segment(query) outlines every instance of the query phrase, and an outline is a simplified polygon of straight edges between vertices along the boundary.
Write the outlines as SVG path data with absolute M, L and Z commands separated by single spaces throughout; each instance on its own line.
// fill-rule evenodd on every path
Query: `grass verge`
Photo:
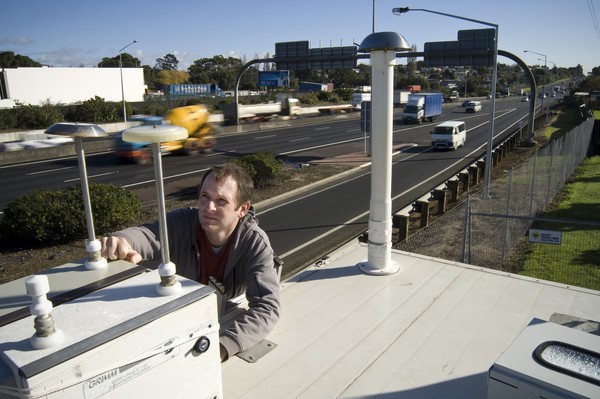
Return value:
M 553 224 L 550 229 L 559 231 L 562 236 L 562 241 L 561 245 L 541 244 L 528 244 L 523 269 L 520 274 L 532 277 L 595 290 L 600 290 L 600 228 L 596 226 L 573 224 Z M 551 210 L 544 213 L 541 217 L 557 219 L 569 219 L 600 222 L 600 156 L 595 156 L 584 160 L 569 183 L 565 186 Z M 543 230 L 545 226 L 537 226 Z

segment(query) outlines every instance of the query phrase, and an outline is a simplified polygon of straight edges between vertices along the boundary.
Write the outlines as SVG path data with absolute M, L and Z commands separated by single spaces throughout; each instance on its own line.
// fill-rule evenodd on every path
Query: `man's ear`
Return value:
M 251 202 L 247 201 L 245 203 L 241 205 L 239 209 L 238 216 L 240 219 L 244 217 L 247 213 L 250 207 L 250 203 Z

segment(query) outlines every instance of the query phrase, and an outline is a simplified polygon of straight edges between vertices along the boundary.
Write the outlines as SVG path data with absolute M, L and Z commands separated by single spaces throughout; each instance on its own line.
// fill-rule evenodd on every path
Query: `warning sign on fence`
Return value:
M 543 230 L 535 229 L 529 229 L 529 242 L 541 243 L 550 244 L 560 245 L 562 241 L 562 232 L 558 231 Z

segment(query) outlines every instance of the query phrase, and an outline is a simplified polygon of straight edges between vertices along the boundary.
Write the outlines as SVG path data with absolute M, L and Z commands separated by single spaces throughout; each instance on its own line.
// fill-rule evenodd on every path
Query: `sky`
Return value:
M 419 51 L 423 51 L 425 42 L 457 41 L 457 31 L 490 28 L 486 23 L 499 26 L 498 48 L 518 56 L 529 65 L 544 65 L 544 57 L 548 67 L 574 67 L 581 64 L 585 73 L 600 65 L 600 0 L 469 0 L 273 0 L 269 1 L 259 0 L 169 0 L 100 0 L 1 0 L 0 51 L 12 51 L 53 67 L 94 67 L 105 57 L 116 57 L 121 49 L 141 60 L 142 65 L 154 66 L 157 59 L 173 53 L 179 61 L 179 69 L 186 70 L 195 60 L 219 55 L 249 60 L 275 55 L 275 43 L 308 40 L 310 48 L 358 45 L 373 32 L 397 32 Z M 408 7 L 416 10 L 399 16 L 391 14 L 394 7 Z M 478 23 L 415 9 L 423 9 L 484 22 Z M 513 64 L 511 60 L 499 56 L 498 63 Z M 398 64 L 406 61 L 399 58 Z

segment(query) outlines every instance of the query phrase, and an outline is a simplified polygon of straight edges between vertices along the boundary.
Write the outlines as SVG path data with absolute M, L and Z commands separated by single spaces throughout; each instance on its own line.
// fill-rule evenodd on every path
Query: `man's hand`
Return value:
M 226 361 L 228 358 L 228 353 L 224 346 L 221 343 L 220 346 L 220 355 L 221 361 L 222 363 Z
M 127 260 L 135 264 L 139 263 L 142 259 L 142 256 L 134 250 L 126 239 L 121 237 L 108 236 L 110 237 L 101 237 L 100 241 L 102 245 L 101 255 L 107 259 L 112 260 L 120 259 Z

